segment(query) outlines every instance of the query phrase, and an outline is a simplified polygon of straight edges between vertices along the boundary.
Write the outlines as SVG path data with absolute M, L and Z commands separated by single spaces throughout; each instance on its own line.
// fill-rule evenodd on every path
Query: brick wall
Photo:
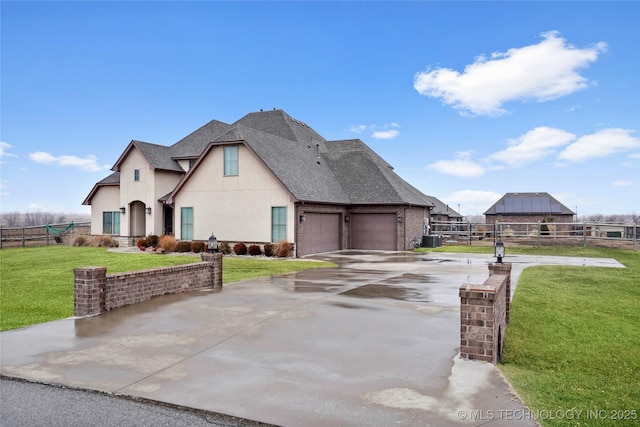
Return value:
M 461 302 L 461 326 L 460 357 L 467 359 L 480 360 L 498 364 L 501 358 L 506 328 L 509 320 L 511 288 L 511 263 L 491 263 L 489 267 L 490 277 L 482 284 L 464 284 L 460 287 L 459 294 Z
M 202 253 L 202 262 L 198 263 L 107 275 L 105 267 L 87 267 L 74 269 L 74 315 L 78 317 L 96 315 L 115 308 L 148 300 L 155 296 L 170 294 L 205 288 L 217 288 L 222 287 L 222 254 Z

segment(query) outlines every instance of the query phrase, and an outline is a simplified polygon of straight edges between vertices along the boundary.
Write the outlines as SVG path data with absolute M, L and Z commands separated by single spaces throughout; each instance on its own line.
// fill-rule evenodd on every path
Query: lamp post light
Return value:
M 495 245 L 495 252 L 494 254 L 496 258 L 497 256 L 497 263 L 503 263 L 502 259 L 505 255 L 505 248 L 504 243 L 500 240 L 498 240 Z
M 217 253 L 218 251 L 218 244 L 217 239 L 214 235 L 212 232 L 212 234 L 208 240 L 208 252 L 211 253 Z

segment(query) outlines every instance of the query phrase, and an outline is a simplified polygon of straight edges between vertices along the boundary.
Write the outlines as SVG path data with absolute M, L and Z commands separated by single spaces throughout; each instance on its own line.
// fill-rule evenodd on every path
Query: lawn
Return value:
M 545 426 L 607 426 L 640 425 L 640 253 L 620 250 L 589 248 L 580 252 L 594 256 L 615 258 L 628 268 L 621 269 L 581 267 L 539 266 L 526 269 L 520 276 L 511 310 L 511 320 L 506 333 L 503 359 L 500 368 L 534 413 L 542 415 L 540 422 Z M 553 414 L 572 414 L 573 419 L 561 419 Z
M 543 426 L 640 426 L 640 253 L 626 250 L 574 247 L 545 247 L 541 248 L 507 247 L 507 254 L 524 254 L 614 258 L 625 265 L 627 269 L 553 266 L 537 266 L 528 268 L 520 275 L 511 308 L 510 324 L 507 329 L 503 357 L 499 367 L 531 410 L 531 416 L 535 416 Z M 493 253 L 493 247 L 445 246 L 431 251 Z
M 107 273 L 114 273 L 182 264 L 201 261 L 199 257 L 185 256 L 120 253 L 109 252 L 104 248 L 69 247 L 65 246 L 51 246 L 47 247 L 4 249 L 0 250 L 0 331 L 73 316 L 74 299 L 73 292 L 74 284 L 73 269 L 77 267 L 96 266 L 107 266 Z M 224 257 L 223 263 L 223 281 L 227 283 L 257 277 L 328 266 L 334 264 L 310 261 Z

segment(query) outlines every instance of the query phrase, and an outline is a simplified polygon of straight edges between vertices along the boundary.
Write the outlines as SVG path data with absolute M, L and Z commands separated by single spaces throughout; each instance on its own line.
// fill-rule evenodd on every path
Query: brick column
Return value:
M 479 360 L 495 363 L 494 345 L 494 310 L 495 288 L 491 286 L 472 284 L 463 284 L 459 290 L 461 302 L 460 313 L 461 311 L 461 331 L 460 354 L 461 358 Z
M 495 274 L 508 276 L 505 283 L 506 289 L 505 288 L 506 305 L 506 323 L 508 324 L 510 320 L 510 314 L 511 292 L 511 279 L 512 263 L 489 263 L 489 275 L 491 276 Z
M 80 317 L 97 315 L 105 311 L 105 296 L 106 274 L 106 267 L 84 267 L 84 268 L 74 268 L 74 316 Z
M 222 265 L 223 253 L 202 253 L 201 255 L 202 261 L 212 263 L 211 280 L 209 287 L 216 288 L 222 288 L 223 284 L 223 272 Z

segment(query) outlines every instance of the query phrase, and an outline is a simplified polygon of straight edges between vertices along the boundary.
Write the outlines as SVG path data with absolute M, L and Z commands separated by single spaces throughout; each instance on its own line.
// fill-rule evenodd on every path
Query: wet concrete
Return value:
M 459 360 L 459 286 L 463 283 L 482 283 L 488 275 L 487 264 L 494 259 L 486 255 L 390 253 L 380 252 L 339 252 L 316 257 L 336 262 L 340 267 L 307 271 L 229 284 L 217 292 L 207 290 L 161 297 L 90 318 L 71 318 L 0 333 L 2 375 L 35 381 L 103 391 L 211 411 L 283 426 L 481 425 L 535 425 L 530 418 L 487 420 L 488 411 L 516 413 L 525 409 L 493 364 Z M 505 260 L 513 263 L 513 283 L 526 266 L 539 264 L 619 266 L 616 261 L 535 257 L 511 257 Z

